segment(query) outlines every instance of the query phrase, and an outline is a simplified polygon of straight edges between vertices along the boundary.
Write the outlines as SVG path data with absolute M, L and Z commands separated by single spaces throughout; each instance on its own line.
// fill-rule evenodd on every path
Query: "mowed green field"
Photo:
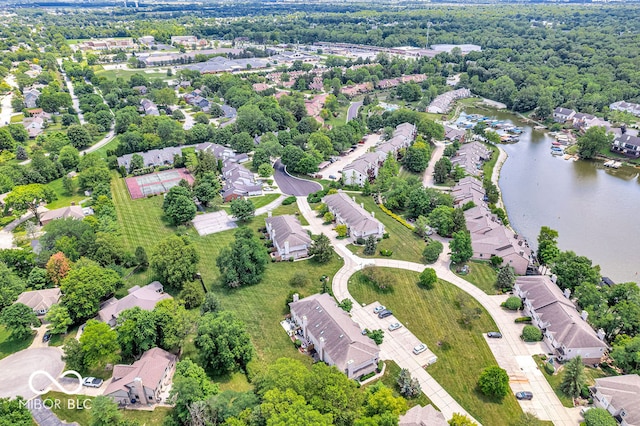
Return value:
M 215 261 L 222 249 L 233 242 L 235 230 L 200 237 L 192 228 L 187 234 L 200 255 L 199 270 L 208 289 L 216 293 L 225 309 L 236 312 L 246 325 L 256 349 L 258 362 L 262 367 L 281 357 L 289 357 L 305 360 L 310 360 L 296 350 L 280 323 L 286 313 L 286 298 L 293 289 L 305 297 L 318 292 L 322 289 L 320 279 L 324 274 L 331 278 L 344 263 L 336 254 L 328 264 L 320 265 L 310 260 L 291 262 L 269 263 L 264 277 L 260 284 L 244 288 L 229 289 L 219 284 L 217 280 L 220 275 Z M 122 233 L 126 249 L 133 251 L 138 246 L 144 247 L 150 256 L 158 241 L 174 233 L 175 229 L 162 219 L 162 196 L 131 200 L 123 178 L 116 178 L 112 183 L 112 191 L 119 223 L 122 225 Z M 126 278 L 126 286 L 147 284 L 154 278 L 152 269 Z M 308 284 L 295 288 L 288 283 L 296 273 L 302 273 L 309 278 Z M 247 226 L 255 230 L 264 226 L 264 216 L 254 218 Z
M 350 279 L 349 288 L 351 295 L 360 303 L 368 304 L 377 300 L 393 311 L 395 316 L 438 356 L 438 361 L 426 369 L 442 387 L 473 416 L 485 425 L 507 425 L 517 420 L 522 412 L 514 396 L 510 393 L 501 401 L 496 401 L 486 397 L 476 389 L 477 379 L 485 367 L 498 365 L 481 333 L 495 328 L 495 323 L 486 311 L 473 299 L 464 292 L 448 282 L 439 280 L 433 289 L 425 290 L 417 286 L 418 273 L 410 271 L 386 268 L 394 277 L 395 284 L 391 292 L 383 293 L 362 279 L 360 272 Z M 460 302 L 468 309 L 481 308 L 480 317 L 472 321 L 470 325 L 464 325 L 460 320 L 462 313 Z
M 495 295 L 500 293 L 495 285 L 497 274 L 496 270 L 487 262 L 477 261 L 470 261 L 465 264 L 469 266 L 469 273 L 465 275 L 456 272 L 457 267 L 453 267 L 451 268 L 454 273 L 467 281 L 473 284 L 489 295 Z

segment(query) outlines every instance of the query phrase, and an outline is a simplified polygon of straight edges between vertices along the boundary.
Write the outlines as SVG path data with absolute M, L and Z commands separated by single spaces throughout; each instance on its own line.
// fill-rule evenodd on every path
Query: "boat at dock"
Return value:
M 619 168 L 622 166 L 622 163 L 614 160 L 609 160 L 603 163 L 605 164 L 602 164 L 606 167 L 618 169 Z

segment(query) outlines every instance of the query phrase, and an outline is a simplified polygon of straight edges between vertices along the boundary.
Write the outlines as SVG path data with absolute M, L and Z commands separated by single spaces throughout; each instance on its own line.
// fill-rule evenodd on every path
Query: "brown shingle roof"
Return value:
M 170 364 L 176 361 L 176 356 L 158 347 L 151 349 L 144 353 L 140 359 L 131 365 L 115 365 L 112 378 L 105 390 L 104 395 L 108 395 L 121 390 L 128 392 L 128 386 L 137 378 L 141 379 L 143 386 L 156 390 L 160 384 L 167 368 Z
M 25 292 L 21 293 L 16 302 L 17 303 L 21 303 L 29 307 L 35 311 L 44 310 L 48 311 L 52 305 L 58 303 L 61 295 L 61 290 L 58 288 L 53 288 L 49 289 L 45 289 Z
M 432 405 L 429 404 L 424 407 L 417 405 L 408 410 L 405 415 L 399 417 L 399 426 L 447 426 L 448 424 L 443 414 L 435 409 Z
M 141 288 L 137 286 L 131 288 L 128 295 L 121 299 L 111 299 L 104 304 L 98 315 L 99 320 L 108 323 L 113 323 L 123 310 L 138 307 L 143 310 L 151 311 L 159 301 L 172 298 L 171 296 L 163 292 L 163 287 L 160 282 L 155 281 L 150 284 Z

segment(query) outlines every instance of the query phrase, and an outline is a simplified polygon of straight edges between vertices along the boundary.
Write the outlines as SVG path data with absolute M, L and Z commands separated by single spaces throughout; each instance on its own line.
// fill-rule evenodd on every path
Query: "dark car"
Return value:
M 51 339 L 52 333 L 50 331 L 46 331 L 44 335 L 43 336 L 42 340 L 43 342 L 47 342 Z
M 517 392 L 515 395 L 517 399 L 522 400 L 531 400 L 533 397 L 533 393 L 528 391 L 524 391 L 522 392 Z
M 502 334 L 498 332 L 488 332 L 487 335 L 487 337 L 492 338 L 502 338 Z
M 393 314 L 392 311 L 388 310 L 384 310 L 378 313 L 378 317 L 380 318 L 384 318 L 392 315 Z

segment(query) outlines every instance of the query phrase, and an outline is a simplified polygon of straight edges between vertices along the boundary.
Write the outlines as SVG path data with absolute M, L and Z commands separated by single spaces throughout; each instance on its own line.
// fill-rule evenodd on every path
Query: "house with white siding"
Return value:
M 377 238 L 382 238 L 385 231 L 384 225 L 380 221 L 376 219 L 373 212 L 370 213 L 365 210 L 363 205 L 358 205 L 355 201 L 355 196 L 352 200 L 346 193 L 339 191 L 337 193 L 325 196 L 324 201 L 328 209 L 334 216 L 336 223 L 346 225 L 350 239 L 354 241 L 360 238 L 366 238 L 372 235 Z
M 279 260 L 288 260 L 291 258 L 296 259 L 303 258 L 308 256 L 308 250 L 312 241 L 306 230 L 304 230 L 296 217 L 292 215 L 284 215 L 272 217 L 269 211 L 268 216 L 265 220 L 267 232 L 276 249 L 276 254 Z
M 593 398 L 594 406 L 605 409 L 612 415 L 621 426 L 640 426 L 640 376 L 636 374 L 625 375 L 595 379 L 595 385 L 589 389 Z

